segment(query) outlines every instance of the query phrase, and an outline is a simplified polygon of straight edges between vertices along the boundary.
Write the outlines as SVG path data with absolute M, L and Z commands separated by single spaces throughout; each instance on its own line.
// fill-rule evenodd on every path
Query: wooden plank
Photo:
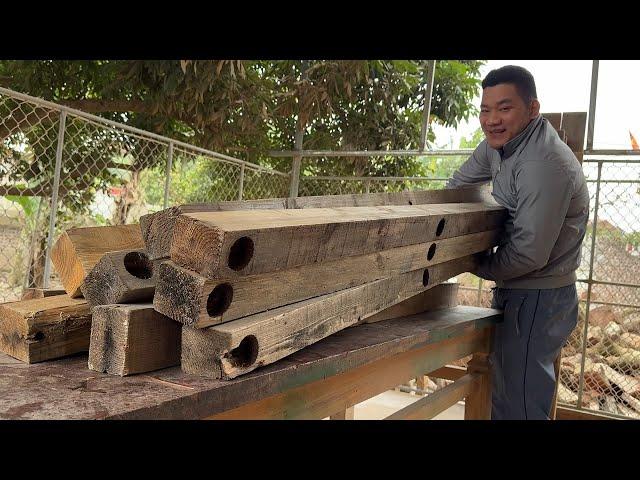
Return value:
M 185 372 L 216 378 L 230 379 L 264 365 L 272 363 L 386 308 L 458 274 L 473 269 L 475 265 L 475 257 L 470 256 L 430 267 L 426 270 L 417 270 L 326 295 L 204 329 L 198 329 L 185 326 L 183 331 L 181 366 Z
M 40 299 L 33 299 L 8 303 L 0 305 L 0 350 L 15 358 L 28 363 L 33 363 L 57 358 L 79 352 L 87 351 L 89 347 L 89 341 L 91 318 L 89 307 L 86 301 L 73 299 L 64 294 Z
M 210 279 L 168 261 L 159 266 L 158 281 L 153 301 L 156 310 L 180 323 L 198 328 L 215 325 L 317 296 L 356 286 L 383 278 L 430 266 L 486 250 L 497 244 L 501 233 L 495 230 L 391 249 L 366 255 L 353 256 L 327 262 L 304 265 L 290 269 L 230 279 Z
M 384 419 L 385 420 L 410 420 L 431 419 L 467 396 L 476 388 L 478 388 L 480 380 L 479 375 L 471 374 L 466 374 L 455 382 L 407 406 Z
M 558 130 L 562 128 L 562 113 L 541 113 L 541 115 L 547 119 L 556 130 Z
M 488 355 L 491 338 L 487 336 L 483 345 L 473 356 L 468 365 L 467 371 L 471 374 L 478 374 L 478 378 L 477 387 L 466 397 L 465 404 L 465 420 L 472 419 L 476 419 L 487 420 L 491 419 L 492 400 L 490 371 L 490 367 L 488 361 Z
M 287 199 L 279 198 L 273 199 L 242 201 L 236 201 L 188 204 L 171 207 L 155 213 L 140 216 L 140 228 L 146 251 L 151 260 L 169 257 L 170 246 L 177 217 L 184 213 L 253 209 L 282 209 L 287 208 Z
M 325 208 L 397 205 L 416 205 L 446 203 L 466 203 L 486 202 L 493 203 L 494 201 L 487 186 L 475 186 L 456 189 L 428 190 L 421 190 L 386 193 L 354 194 L 318 196 L 307 196 L 288 199 L 288 208 Z
M 412 315 L 423 312 L 446 308 L 450 308 L 458 305 L 457 292 L 458 294 L 458 283 L 443 283 L 409 298 L 362 320 L 362 322 L 371 323 Z
M 163 260 L 151 261 L 143 249 L 131 249 L 105 253 L 86 277 L 81 287 L 82 294 L 92 307 L 99 305 L 104 305 L 145 301 L 151 301 L 155 290 L 159 264 Z
M 135 224 L 128 225 L 78 228 L 66 230 L 58 239 L 51 250 L 51 259 L 68 295 L 74 298 L 81 296 L 81 285 L 85 278 L 105 253 L 112 251 L 143 248 L 142 238 L 139 225 Z
M 154 311 L 150 303 L 145 304 L 115 305 L 103 305 L 94 307 L 88 365 L 89 369 L 121 376 L 152 371 L 180 364 L 181 325 Z
M 391 361 L 396 354 L 410 351 L 450 339 L 455 342 L 473 331 L 489 329 L 503 317 L 500 311 L 477 307 L 460 306 L 454 308 L 345 329 L 282 360 L 232 380 L 222 381 L 187 374 L 175 367 L 129 377 L 122 377 L 98 373 L 87 369 L 87 355 L 81 354 L 54 361 L 27 365 L 0 352 L 0 419 L 28 418 L 33 419 L 189 419 L 202 418 L 301 387 L 331 377 L 335 377 L 376 361 Z M 393 379 L 390 388 L 419 373 L 406 372 L 400 380 Z M 430 371 L 440 366 L 417 365 L 416 371 Z M 345 403 L 326 413 L 325 417 L 345 408 Z
M 217 420 L 230 419 L 320 419 L 370 398 L 416 376 L 420 372 L 431 370 L 477 351 L 483 345 L 486 334 L 482 331 L 474 331 L 457 338 L 446 340 L 385 358 L 348 371 L 339 375 L 334 375 L 270 397 L 223 412 L 208 418 Z
M 618 417 L 613 417 L 602 414 L 596 412 L 580 410 L 578 409 L 565 406 L 558 405 L 556 409 L 556 420 L 618 420 Z
M 461 378 L 467 374 L 467 370 L 465 367 L 461 367 L 453 365 L 449 365 L 438 369 L 438 370 L 428 373 L 429 378 L 430 377 L 455 381 Z
M 345 409 L 330 416 L 331 421 L 332 420 L 354 420 L 354 407 L 352 406 Z
M 66 296 L 66 291 L 62 289 L 42 288 L 25 288 L 23 292 L 21 300 L 26 300 L 39 298 L 43 298 L 65 294 Z
M 567 138 L 566 143 L 574 153 L 584 151 L 584 141 L 586 128 L 587 112 L 564 112 L 562 116 L 562 125 L 561 127 L 566 133 Z
M 501 207 L 478 203 L 364 207 L 345 207 L 329 209 L 210 212 L 183 214 L 178 217 L 171 246 L 171 259 L 177 264 L 209 278 L 225 278 L 283 270 L 307 264 L 324 262 L 355 255 L 364 255 L 389 249 L 500 228 L 504 220 L 505 210 Z

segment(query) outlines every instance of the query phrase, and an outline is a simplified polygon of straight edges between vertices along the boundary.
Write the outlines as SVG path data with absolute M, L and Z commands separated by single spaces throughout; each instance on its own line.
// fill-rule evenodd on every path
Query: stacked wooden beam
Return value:
M 68 230 L 56 241 L 51 257 L 67 294 L 37 299 L 44 304 L 28 305 L 29 300 L 0 306 L 0 349 L 25 361 L 42 361 L 78 351 L 89 351 L 89 369 L 120 375 L 139 373 L 181 364 L 184 371 L 215 378 L 233 378 L 280 359 L 335 332 L 364 321 L 379 321 L 456 303 L 452 286 L 439 285 L 449 278 L 474 268 L 474 254 L 497 245 L 505 211 L 488 203 L 484 189 L 468 189 L 389 194 L 350 195 L 176 206 L 141 218 L 141 224 Z M 44 339 L 73 346 L 37 350 L 33 344 Z M 58 336 L 37 327 L 55 317 Z M 84 329 L 72 338 L 70 324 L 82 316 Z M 60 313 L 69 301 L 79 311 Z

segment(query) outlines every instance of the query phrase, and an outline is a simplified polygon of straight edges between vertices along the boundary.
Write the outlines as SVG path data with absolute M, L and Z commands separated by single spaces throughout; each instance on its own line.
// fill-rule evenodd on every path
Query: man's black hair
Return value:
M 510 65 L 507 65 L 489 72 L 482 82 L 482 88 L 491 87 L 501 84 L 513 84 L 521 98 L 524 100 L 525 104 L 529 104 L 533 99 L 537 99 L 537 95 L 535 83 L 533 76 L 529 71 L 522 67 Z

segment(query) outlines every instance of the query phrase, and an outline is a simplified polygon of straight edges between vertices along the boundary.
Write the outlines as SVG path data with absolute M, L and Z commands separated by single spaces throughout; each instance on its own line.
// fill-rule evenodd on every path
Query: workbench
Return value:
M 502 320 L 501 311 L 485 308 L 458 306 L 375 323 L 363 323 L 336 333 L 277 362 L 229 381 L 215 380 L 183 373 L 179 366 L 128 377 L 113 376 L 88 370 L 86 353 L 43 363 L 26 364 L 0 353 L 0 419 L 301 419 L 348 418 L 352 406 L 423 374 L 456 380 L 443 389 L 424 397 L 389 417 L 390 419 L 431 418 L 458 401 L 465 399 L 465 419 L 489 419 L 491 393 L 487 361 L 493 324 Z M 446 364 L 473 354 L 467 370 L 449 368 Z

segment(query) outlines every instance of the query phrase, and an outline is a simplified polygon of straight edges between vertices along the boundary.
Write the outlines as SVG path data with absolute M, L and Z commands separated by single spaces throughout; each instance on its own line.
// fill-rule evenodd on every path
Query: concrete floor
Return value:
M 354 406 L 354 420 L 375 420 L 382 419 L 390 415 L 423 397 L 421 396 L 394 390 L 390 390 L 382 393 Z M 459 402 L 448 409 L 442 412 L 432 419 L 436 420 L 464 420 L 464 405 Z

